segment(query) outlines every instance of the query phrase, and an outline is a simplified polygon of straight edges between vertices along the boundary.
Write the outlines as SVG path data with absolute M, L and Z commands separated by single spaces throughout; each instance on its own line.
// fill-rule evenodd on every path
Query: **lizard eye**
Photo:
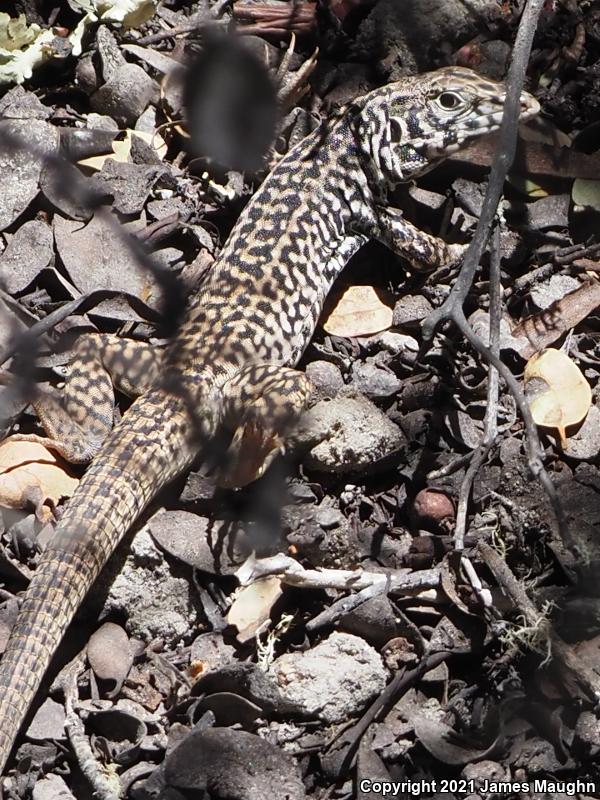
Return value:
M 458 93 L 449 91 L 443 91 L 437 98 L 438 105 L 444 110 L 454 110 L 463 104 L 463 98 Z

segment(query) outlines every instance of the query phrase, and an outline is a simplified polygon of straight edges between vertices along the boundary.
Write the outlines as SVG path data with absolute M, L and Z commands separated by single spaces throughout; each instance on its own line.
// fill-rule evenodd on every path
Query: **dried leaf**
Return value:
M 269 617 L 273 606 L 281 595 L 281 581 L 274 577 L 268 577 L 240 590 L 227 615 L 228 623 L 237 627 L 238 631 L 237 639 L 242 643 L 252 639 L 261 628 Z
M 358 285 L 351 286 L 345 291 L 337 304 L 323 325 L 326 332 L 332 335 L 346 337 L 352 337 L 370 335 L 389 329 L 392 325 L 393 317 L 393 309 L 382 302 L 376 290 L 372 286 Z
M 54 518 L 50 506 L 56 506 L 60 499 L 72 495 L 78 483 L 78 479 L 68 472 L 58 456 L 39 443 L 9 438 L 0 445 L 0 504 L 10 508 L 25 509 L 33 505 L 40 520 L 46 522 Z
M 550 348 L 533 356 L 528 362 L 524 371 L 524 380 L 526 392 L 534 421 L 539 425 L 556 428 L 563 442 L 566 438 L 565 429 L 582 421 L 588 413 L 592 399 L 591 388 L 576 364 L 564 352 Z

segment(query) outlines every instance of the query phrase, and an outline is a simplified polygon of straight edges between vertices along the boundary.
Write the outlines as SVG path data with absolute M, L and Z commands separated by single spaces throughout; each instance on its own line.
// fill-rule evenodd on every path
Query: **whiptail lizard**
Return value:
M 430 269 L 459 260 L 464 246 L 448 244 L 417 229 L 386 203 L 386 190 L 428 171 L 470 139 L 499 128 L 505 95 L 503 86 L 464 68 L 446 68 L 386 85 L 360 98 L 300 142 L 276 166 L 248 204 L 198 295 L 192 299 L 180 329 L 158 364 L 150 346 L 99 336 L 85 337 L 65 391 L 64 403 L 43 395 L 34 403 L 53 446 L 71 460 L 83 462 L 96 456 L 67 507 L 29 585 L 0 666 L 0 774 L 51 658 L 80 604 L 121 538 L 159 490 L 191 465 L 200 447 L 223 428 L 235 431 L 231 451 L 238 456 L 228 483 L 239 486 L 255 478 L 278 450 L 286 430 L 299 417 L 311 392 L 307 378 L 294 368 L 310 340 L 329 289 L 349 259 L 369 238 L 379 239 L 417 267 Z M 147 387 L 112 432 L 113 398 L 111 376 L 125 392 Z M 523 117 L 538 113 L 538 102 L 524 93 L 520 103 Z

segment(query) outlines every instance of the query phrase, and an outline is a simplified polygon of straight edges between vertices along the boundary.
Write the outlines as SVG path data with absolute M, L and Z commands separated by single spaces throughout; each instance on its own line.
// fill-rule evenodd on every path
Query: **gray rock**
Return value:
M 245 541 L 243 531 L 230 523 L 219 520 L 212 520 L 184 510 L 169 510 L 160 512 L 153 516 L 148 525 L 153 540 L 173 557 L 195 568 L 208 573 L 221 574 L 232 574 L 249 555 L 249 546 Z
M 97 113 L 110 115 L 121 127 L 133 127 L 137 119 L 157 96 L 157 88 L 155 83 L 142 68 L 136 65 L 128 63 L 116 69 L 109 80 L 91 96 L 91 105 Z
M 378 648 L 383 647 L 389 640 L 398 635 L 398 627 L 396 621 L 396 614 L 387 596 L 381 595 L 372 598 L 363 603 L 345 615 L 340 620 L 340 629 L 345 632 L 359 636 Z
M 453 182 L 452 187 L 454 191 L 457 202 L 460 208 L 471 216 L 476 217 L 480 215 L 484 196 L 484 192 L 480 184 L 463 178 L 458 178 Z
M 100 289 L 112 289 L 134 295 L 147 304 L 158 303 L 158 291 L 148 273 L 142 269 L 132 250 L 121 236 L 117 235 L 113 226 L 101 214 L 95 214 L 89 223 L 83 227 L 79 221 L 67 220 L 56 214 L 54 218 L 54 230 L 57 249 L 70 278 L 74 285 L 84 293 Z
M 53 258 L 53 235 L 51 230 L 46 224 L 39 220 L 32 220 L 23 224 L 10 239 L 6 248 L 0 257 L 0 276 L 4 285 L 9 293 L 20 292 L 35 280 L 41 270 L 49 266 Z
M 344 382 L 342 374 L 338 366 L 329 362 L 322 360 L 318 360 L 308 364 L 306 368 L 306 374 L 315 386 L 317 390 L 327 397 L 335 397 L 344 386 Z
M 440 209 L 446 201 L 446 195 L 424 189 L 415 185 L 411 185 L 409 188 L 409 195 L 417 202 L 434 211 Z
M 329 638 L 308 651 L 285 654 L 275 661 L 272 668 L 284 697 L 301 709 L 309 716 L 318 718 L 328 723 L 340 723 L 358 713 L 385 688 L 387 676 L 382 660 L 378 653 L 359 637 L 343 633 L 332 633 Z
M 146 528 L 142 528 L 133 539 L 130 552 L 122 569 L 111 584 L 104 608 L 105 615 L 125 612 L 128 617 L 126 628 L 131 635 L 147 641 L 159 636 L 169 643 L 175 643 L 198 622 L 199 614 L 198 603 L 192 583 L 184 577 L 175 577 Z
M 47 698 L 37 711 L 27 730 L 27 736 L 34 741 L 43 741 L 49 738 L 60 740 L 66 740 L 66 733 L 64 728 L 65 718 L 65 712 L 62 705 L 51 698 Z
M 101 64 L 102 78 L 104 81 L 108 81 L 113 77 L 117 70 L 127 64 L 127 62 L 117 42 L 116 38 L 107 25 L 100 25 L 97 30 L 96 35 L 96 43 L 99 59 Z
M 355 362 L 352 366 L 352 372 L 351 385 L 363 394 L 370 398 L 385 398 L 393 395 L 401 389 L 402 383 L 394 374 L 371 363 L 367 363 Z
M 93 181 L 94 185 L 100 192 L 112 195 L 114 199 L 113 206 L 116 211 L 126 215 L 133 215 L 141 211 L 148 196 L 157 180 L 167 172 L 167 168 L 163 166 L 146 166 L 138 164 L 119 162 L 113 159 L 108 159 L 100 172 L 95 175 Z
M 208 789 L 211 797 L 235 800 L 264 800 L 265 796 L 273 800 L 302 800 L 306 795 L 298 766 L 291 756 L 254 734 L 225 728 L 214 728 L 206 730 L 194 730 L 166 757 L 164 774 L 167 782 L 170 786 L 204 792 Z
M 86 128 L 93 130 L 102 130 L 111 132 L 115 132 L 119 130 L 118 126 L 114 120 L 109 116 L 91 112 L 87 115 L 86 122 Z
M 406 295 L 399 300 L 394 307 L 393 316 L 393 326 L 399 326 L 413 324 L 417 323 L 426 318 L 432 312 L 433 308 L 430 302 L 422 295 Z
M 531 289 L 530 294 L 531 298 L 538 308 L 542 309 L 546 309 L 553 303 L 561 299 L 569 293 L 581 287 L 581 282 L 572 276 L 566 275 L 553 275 L 550 279 L 536 285 Z
M 568 228 L 569 221 L 568 215 L 571 199 L 569 194 L 559 194 L 542 198 L 527 206 L 528 224 L 536 230 L 545 230 L 553 228 Z
M 419 346 L 415 338 L 411 336 L 393 331 L 387 330 L 361 339 L 361 345 L 367 354 L 373 354 L 377 358 L 385 357 L 385 353 L 396 355 L 402 353 L 408 356 L 417 354 Z
M 59 137 L 59 129 L 44 120 L 30 119 L 26 120 L 0 120 L 0 146 L 4 135 L 16 140 L 23 145 L 23 149 L 16 149 L 0 147 L 0 175 L 10 176 L 10 180 L 4 180 L 0 194 L 0 231 L 12 224 L 28 206 L 38 193 L 40 175 L 42 168 L 42 155 L 55 153 L 58 149 Z
M 44 105 L 33 92 L 26 91 L 22 86 L 18 85 L 6 93 L 0 100 L 0 117 L 7 119 L 38 119 L 47 120 L 52 114 L 52 109 Z
M 478 33 L 482 19 L 491 20 L 496 5 L 488 0 L 470 0 L 469 4 L 458 0 L 411 0 L 405 3 L 394 0 L 379 0 L 367 18 L 361 25 L 353 47 L 360 52 L 379 55 L 383 62 L 380 66 L 389 70 L 388 80 L 396 80 L 404 76 L 406 72 L 421 71 L 431 66 L 428 57 L 432 49 L 439 47 L 441 31 L 445 42 L 454 43 L 467 41 Z
M 61 776 L 51 773 L 42 779 L 36 782 L 32 792 L 32 800 L 75 800 L 74 796 Z
M 399 452 L 406 442 L 401 430 L 368 399 L 360 395 L 352 396 L 340 396 L 331 400 L 320 401 L 305 413 L 289 443 L 299 449 L 310 449 L 304 460 L 306 468 L 338 474 L 352 473 L 374 465 Z
M 600 450 L 600 411 L 597 405 L 592 405 L 589 410 L 585 419 L 575 433 L 570 433 L 563 449 L 564 454 L 570 458 L 581 460 L 596 458 Z

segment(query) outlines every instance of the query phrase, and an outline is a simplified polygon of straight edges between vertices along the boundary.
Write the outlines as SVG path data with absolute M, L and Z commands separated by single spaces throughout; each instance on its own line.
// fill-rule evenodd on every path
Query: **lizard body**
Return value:
M 101 367 L 98 378 L 76 366 L 66 404 L 35 405 L 53 446 L 75 462 L 95 458 L 66 509 L 32 579 L 0 665 L 0 774 L 4 768 L 17 734 L 52 657 L 73 616 L 117 544 L 158 490 L 191 465 L 200 447 L 224 426 L 235 431 L 231 451 L 241 456 L 229 482 L 239 486 L 253 479 L 278 449 L 284 433 L 303 411 L 311 389 L 304 374 L 293 369 L 311 338 L 328 291 L 350 256 L 370 238 L 377 238 L 418 266 L 429 268 L 457 260 L 463 249 L 421 232 L 385 205 L 386 189 L 424 173 L 471 138 L 498 129 L 504 102 L 504 87 L 467 69 L 449 68 L 393 83 L 355 100 L 348 109 L 323 124 L 282 159 L 249 202 L 198 295 L 192 299 L 178 333 L 169 346 L 158 369 L 147 347 L 129 343 L 120 352 L 147 377 L 149 386 L 113 431 L 110 377 L 111 349 L 103 344 L 97 353 Z M 521 112 L 527 116 L 538 112 L 537 101 L 524 93 Z M 66 436 L 65 407 L 71 419 L 71 432 Z

